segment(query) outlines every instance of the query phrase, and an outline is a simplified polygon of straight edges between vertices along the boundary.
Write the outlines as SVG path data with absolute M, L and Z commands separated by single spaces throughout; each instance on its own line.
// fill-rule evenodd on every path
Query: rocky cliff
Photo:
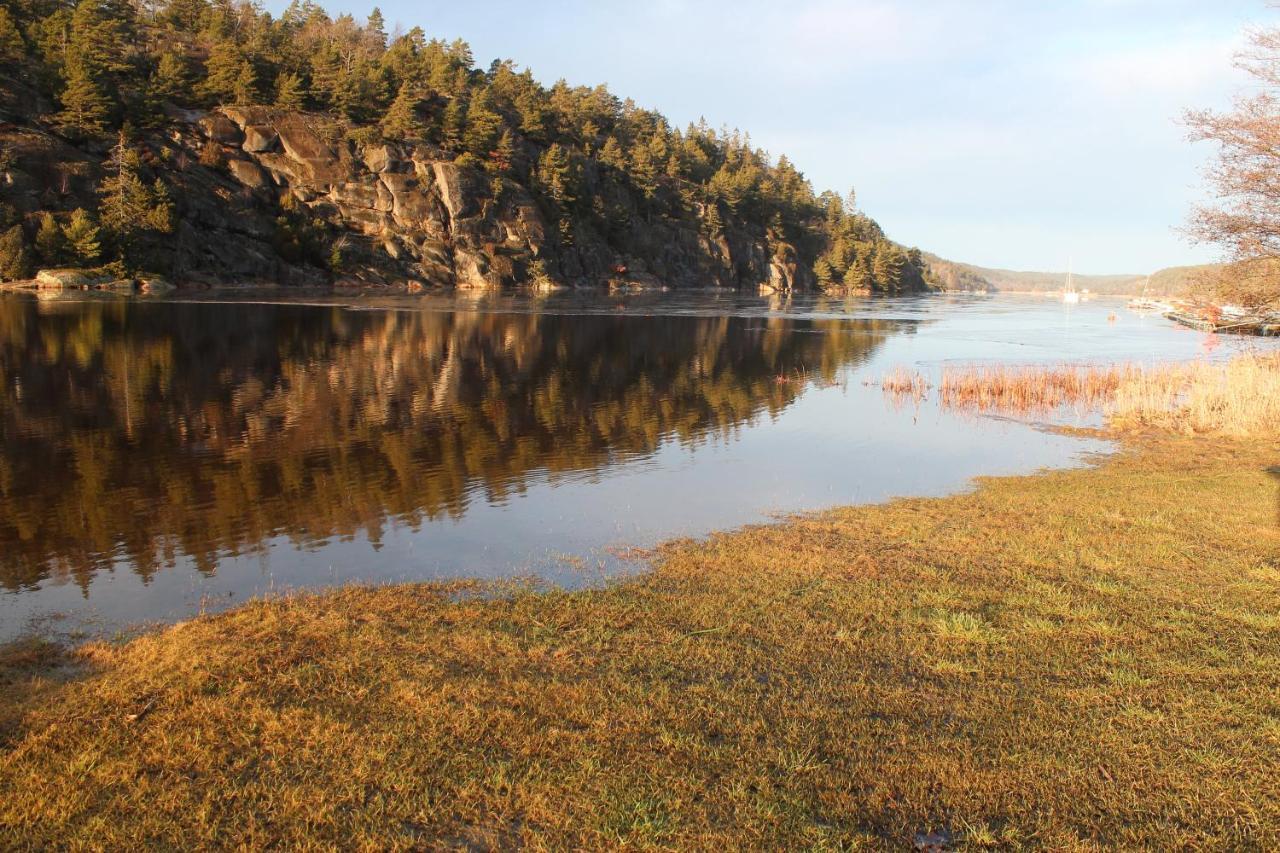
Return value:
M 172 110 L 165 129 L 137 137 L 147 171 L 167 185 L 175 206 L 174 231 L 149 247 L 154 266 L 181 283 L 230 284 L 249 283 L 386 285 L 414 289 L 429 287 L 502 288 L 529 284 L 583 286 L 612 284 L 682 287 L 805 289 L 814 285 L 809 261 L 773 227 L 741 220 L 726 221 L 717 239 L 700 232 L 696 210 L 685 219 L 646 217 L 625 194 L 602 200 L 624 225 L 605 234 L 584 225 L 565 233 L 521 184 L 460 163 L 429 144 L 359 143 L 328 116 L 254 107 L 205 112 Z M 0 140 L 9 152 L 0 168 L 4 200 L 21 214 L 95 206 L 94 193 L 104 168 L 105 146 L 77 146 L 35 125 L 0 126 Z M 586 192 L 608 195 L 609 185 L 586 174 Z M 304 251 L 308 241 L 325 249 Z

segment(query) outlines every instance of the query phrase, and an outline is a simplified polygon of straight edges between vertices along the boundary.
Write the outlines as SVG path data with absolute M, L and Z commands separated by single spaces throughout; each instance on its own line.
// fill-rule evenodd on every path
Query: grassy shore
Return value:
M 577 593 L 518 591 L 487 598 L 426 586 L 359 589 L 258 603 L 116 644 L 94 644 L 69 652 L 38 644 L 9 648 L 0 672 L 0 834 L 5 846 L 89 847 L 287 845 L 398 848 L 903 848 L 930 832 L 961 847 L 1280 847 L 1280 542 L 1276 439 L 1143 438 L 1095 468 L 983 481 L 972 494 L 845 509 L 666 547 L 646 578 Z

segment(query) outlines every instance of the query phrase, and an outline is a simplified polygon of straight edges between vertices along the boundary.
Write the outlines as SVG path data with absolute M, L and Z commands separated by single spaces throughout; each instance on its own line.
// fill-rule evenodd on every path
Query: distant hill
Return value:
M 970 291 L 981 290 L 1011 292 L 1051 292 L 1060 290 L 1065 286 L 1066 272 L 1018 271 L 983 267 L 945 259 L 925 253 L 931 279 L 944 289 Z M 1174 296 L 1183 294 L 1196 283 L 1197 278 L 1218 269 L 1217 265 L 1168 267 L 1151 274 L 1149 283 L 1145 274 L 1087 275 L 1075 274 L 1076 287 L 1101 295 L 1139 295 L 1145 290 L 1151 296 Z

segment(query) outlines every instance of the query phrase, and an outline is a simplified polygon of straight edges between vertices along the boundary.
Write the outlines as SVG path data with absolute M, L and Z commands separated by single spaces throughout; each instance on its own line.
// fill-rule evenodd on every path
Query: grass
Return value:
M 1144 438 L 1094 468 L 984 481 L 972 494 L 843 509 L 665 547 L 648 576 L 604 589 L 578 592 L 419 586 L 359 588 L 259 602 L 118 643 L 96 643 L 69 651 L 38 643 L 9 648 L 0 662 L 0 836 L 7 847 L 89 848 L 287 846 L 360 848 L 899 849 L 938 838 L 962 848 L 1276 848 L 1280 838 L 1280 525 L 1272 467 L 1280 463 L 1277 439 Z

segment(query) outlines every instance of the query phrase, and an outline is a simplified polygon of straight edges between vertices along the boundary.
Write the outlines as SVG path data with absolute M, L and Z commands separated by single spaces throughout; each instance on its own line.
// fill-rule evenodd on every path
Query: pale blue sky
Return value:
M 1071 255 L 1079 272 L 1145 272 L 1159 267 L 1214 259 L 1214 250 L 1189 246 L 1175 231 L 1202 190 L 1199 171 L 1212 149 L 1188 144 L 1178 119 L 1186 106 L 1225 106 L 1243 81 L 1230 65 L 1245 26 L 1276 19 L 1261 0 L 972 0 L 792 0 L 786 3 L 728 0 L 550 0 L 540 3 L 493 0 L 421 4 L 404 0 L 379 0 L 387 22 L 422 26 L 429 36 L 466 39 L 482 66 L 495 57 L 511 58 L 547 85 L 562 77 L 575 84 L 607 83 L 616 94 L 660 110 L 680 126 L 703 115 L 711 124 L 741 127 L 764 149 L 789 155 L 819 189 L 857 187 L 860 205 L 897 240 L 953 258 L 986 265 L 1028 269 L 1062 269 Z M 325 7 L 363 17 L 374 4 L 344 0 Z

